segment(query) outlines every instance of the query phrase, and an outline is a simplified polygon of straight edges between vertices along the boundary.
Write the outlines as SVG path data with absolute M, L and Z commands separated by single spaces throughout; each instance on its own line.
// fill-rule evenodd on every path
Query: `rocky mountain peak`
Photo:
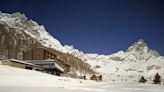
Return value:
M 144 57 L 148 57 L 146 56 L 151 57 L 155 57 L 153 56 L 157 57 L 161 55 L 156 51 L 151 49 L 150 48 L 147 44 L 143 39 L 140 39 L 131 46 L 127 49 L 126 53 L 132 53 L 136 55 L 137 55 Z
M 136 52 L 141 51 L 147 52 L 149 49 L 149 48 L 143 39 L 140 39 L 131 46 L 127 49 L 127 52 L 136 51 Z

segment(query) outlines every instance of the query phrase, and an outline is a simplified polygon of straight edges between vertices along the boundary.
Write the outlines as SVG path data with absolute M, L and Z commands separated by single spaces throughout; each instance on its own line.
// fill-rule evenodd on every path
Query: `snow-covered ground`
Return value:
M 76 91 L 81 92 L 163 92 L 164 90 L 164 85 L 163 85 L 143 84 L 123 82 L 98 82 L 87 80 L 74 79 L 70 78 L 56 76 L 43 73 L 35 71 L 22 69 L 12 67 L 8 66 L 0 65 L 0 92 L 42 92 L 78 92 Z
M 0 65 L 0 86 L 20 86 L 25 87 L 23 86 L 28 87 L 64 87 L 79 86 L 83 86 L 90 85 L 99 84 L 98 82 L 87 80 L 76 79 L 64 77 L 57 76 L 48 74 L 35 71 L 22 69 L 8 66 L 2 65 Z
M 17 86 L 6 86 L 4 87 L 0 86 L 0 92 L 164 92 L 164 85 L 160 85 L 146 84 L 142 84 L 126 83 L 105 83 L 105 84 L 90 86 L 85 86 L 81 87 L 83 86 L 76 87 L 78 86 L 74 87 L 73 86 L 71 87 L 62 88 L 58 87 L 31 87 L 21 86 L 23 87 Z

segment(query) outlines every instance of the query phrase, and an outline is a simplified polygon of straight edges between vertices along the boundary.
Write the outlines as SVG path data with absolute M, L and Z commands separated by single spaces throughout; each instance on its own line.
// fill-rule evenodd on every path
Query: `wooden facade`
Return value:
M 8 59 L 8 51 L 6 50 L 0 49 L 0 60 L 3 60 Z
M 23 60 L 42 60 L 51 59 L 55 59 L 56 57 L 55 53 L 54 55 L 53 52 L 50 51 L 44 48 L 34 48 L 34 49 L 24 52 L 23 53 Z
M 35 48 L 31 50 L 27 51 L 23 53 L 23 60 L 49 60 L 53 59 L 57 61 L 57 63 L 59 63 L 63 68 L 64 66 L 64 73 L 68 73 L 70 70 L 70 65 L 65 63 L 63 60 L 59 59 L 57 55 L 55 54 L 54 53 L 54 52 L 49 50 L 49 49 L 42 47 L 38 48 Z
M 6 49 L 8 50 L 4 49 L 0 49 L 0 60 L 13 59 L 23 60 L 23 52 L 21 51 L 19 51 L 15 49 Z
M 23 60 L 32 60 L 30 61 L 35 60 L 49 60 L 53 59 L 51 60 L 56 60 L 56 62 L 64 68 L 64 73 L 66 73 L 70 72 L 70 65 L 64 62 L 63 60 L 59 59 L 59 56 L 53 53 L 56 53 L 52 51 L 47 48 L 43 47 L 37 47 L 39 48 L 34 48 L 30 50 L 24 51 L 19 51 L 15 49 L 10 49 L 4 50 L 6 49 L 0 49 L 0 60 L 12 59 Z

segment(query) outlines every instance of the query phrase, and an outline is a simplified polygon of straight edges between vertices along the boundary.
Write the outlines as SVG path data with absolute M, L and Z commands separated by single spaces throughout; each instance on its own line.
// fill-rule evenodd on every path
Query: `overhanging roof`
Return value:
M 58 60 L 49 59 L 51 60 L 26 60 L 26 62 L 36 64 L 34 65 L 38 65 L 46 69 L 56 69 L 62 72 L 64 72 L 64 68 L 56 61 Z

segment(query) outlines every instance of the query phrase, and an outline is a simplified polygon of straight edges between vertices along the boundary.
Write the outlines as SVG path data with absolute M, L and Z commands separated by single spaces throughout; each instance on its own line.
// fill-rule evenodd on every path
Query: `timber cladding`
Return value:
M 64 70 L 65 74 L 66 73 L 70 71 L 70 65 L 66 63 L 67 59 L 65 60 L 57 59 L 60 58 L 65 58 L 61 56 L 66 55 L 55 50 L 53 50 L 49 48 L 41 47 L 37 47 L 39 48 L 34 48 L 23 53 L 23 60 L 49 60 L 53 59 L 57 60 L 57 63 L 61 65 L 63 67 L 64 67 L 65 72 Z
M 90 65 L 84 62 L 80 59 L 68 53 L 63 53 L 51 48 L 41 47 L 36 47 L 38 48 L 34 48 L 28 51 L 24 52 L 23 56 L 24 58 L 24 60 L 42 60 L 53 59 L 57 60 L 59 64 L 63 67 L 64 67 L 64 72 L 67 73 L 71 71 L 71 70 L 73 71 L 77 71 L 77 70 L 81 72 L 92 73 L 94 72 L 92 71 L 94 70 L 90 69 Z
M 23 58 L 23 52 L 15 49 L 0 49 L 0 60 L 11 59 L 15 59 L 22 60 Z
M 31 50 L 29 50 L 23 53 L 23 59 L 26 60 L 42 60 L 51 59 L 55 59 L 56 57 L 57 56 L 50 51 L 44 48 L 34 48 Z

